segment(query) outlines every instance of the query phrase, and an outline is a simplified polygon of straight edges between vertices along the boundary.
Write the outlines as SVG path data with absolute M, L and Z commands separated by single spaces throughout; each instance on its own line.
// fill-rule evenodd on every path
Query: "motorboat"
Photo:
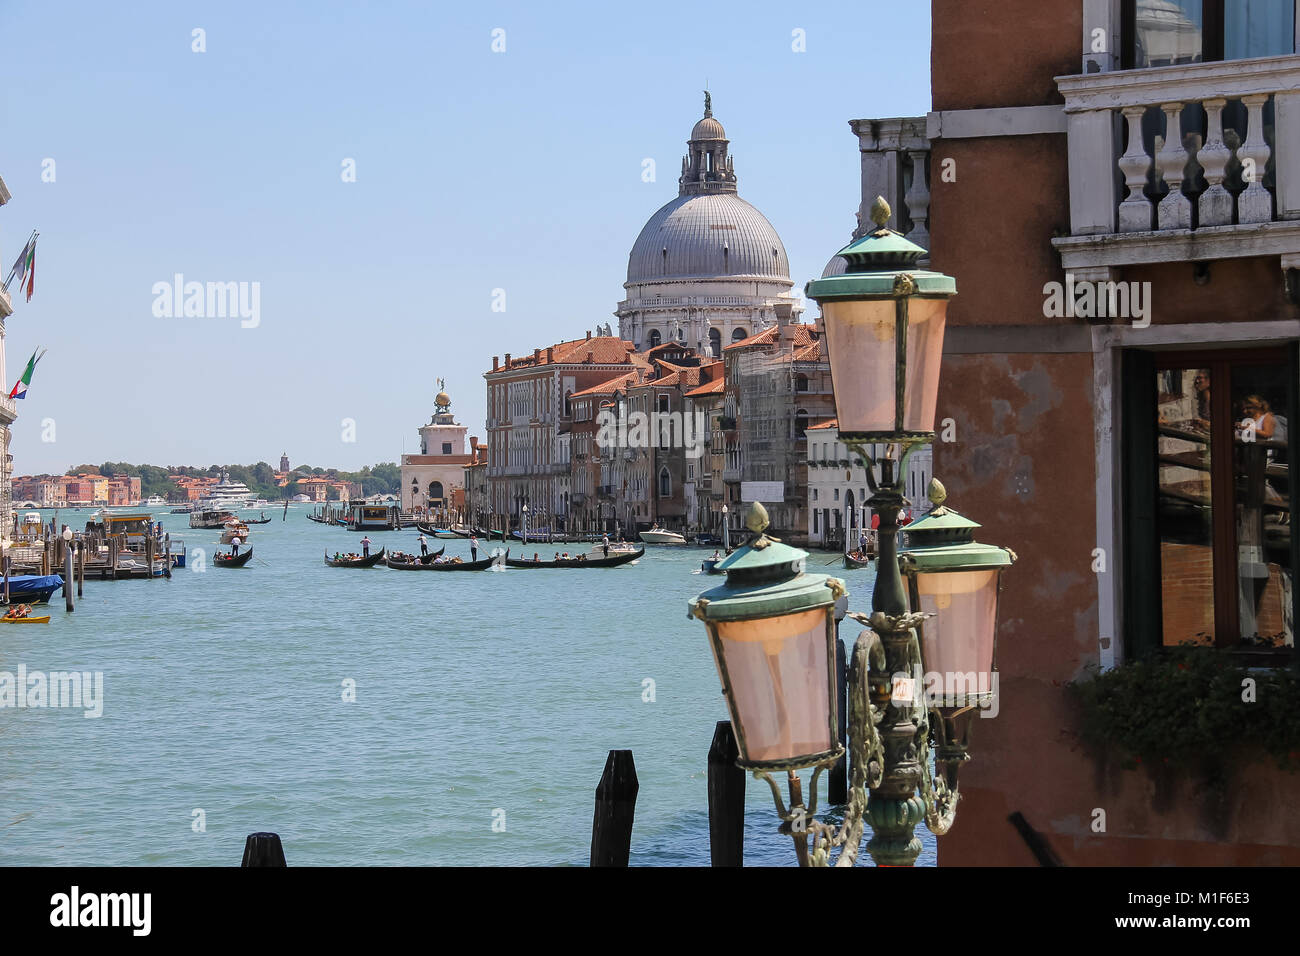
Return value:
M 639 533 L 640 540 L 648 544 L 673 545 L 686 545 L 686 539 L 682 534 L 655 526 L 648 530 Z

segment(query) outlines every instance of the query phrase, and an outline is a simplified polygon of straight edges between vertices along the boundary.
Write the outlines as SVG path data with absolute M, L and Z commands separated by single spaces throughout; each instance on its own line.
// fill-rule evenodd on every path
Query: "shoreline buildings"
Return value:
M 829 367 L 816 325 L 801 323 L 802 301 L 794 292 L 785 249 L 775 229 L 762 213 L 740 197 L 729 141 L 706 96 L 704 114 L 690 133 L 676 197 L 655 212 L 640 231 L 630 251 L 624 298 L 617 306 L 618 332 L 608 325 L 582 338 L 533 349 L 532 355 L 496 357 L 487 373 L 487 495 L 492 526 L 520 527 L 527 506 L 529 528 L 633 533 L 658 525 L 676 530 L 721 534 L 724 505 L 733 529 L 741 528 L 745 503 L 761 499 L 769 509 L 773 531 L 797 542 L 822 541 L 811 534 L 806 429 L 834 416 Z M 860 520 L 857 510 L 838 512 L 841 527 Z
M 466 507 L 466 484 L 465 469 L 475 461 L 478 444 L 477 436 L 469 438 L 469 451 L 465 451 L 467 427 L 456 422 L 451 410 L 451 400 L 439 381 L 440 390 L 435 399 L 435 410 L 429 422 L 419 428 L 420 454 L 401 455 L 401 505 L 407 512 L 430 515 L 449 523 L 454 514 L 459 521 Z
M 1300 863 L 1300 821 L 1286 810 L 1300 795 L 1298 778 L 1250 751 L 1270 743 L 1238 736 L 1222 742 L 1234 758 L 1191 773 L 1112 767 L 1080 746 L 1081 719 L 1066 684 L 1140 660 L 1159 663 L 1173 646 L 1190 641 L 1220 655 L 1220 667 L 1253 667 L 1254 680 L 1295 665 L 1297 537 L 1290 530 L 1299 484 L 1290 480 L 1289 427 L 1300 415 L 1300 75 L 1295 7 L 1292 3 L 1205 4 L 1162 0 L 1011 0 L 994 6 L 932 0 L 932 107 L 927 116 L 853 120 L 861 154 L 864 209 L 879 192 L 894 206 L 896 229 L 927 235 L 934 268 L 956 277 L 958 292 L 949 309 L 937 418 L 954 420 L 955 439 L 933 445 L 934 467 L 955 507 L 1020 556 L 1003 592 L 998 657 L 1000 714 L 975 723 L 957 825 L 939 841 L 939 865 L 1033 865 L 1036 857 L 1007 818 L 1017 814 L 1068 865 L 1294 865 Z M 969 53 L 999 41 L 997 65 Z M 1187 728 L 1170 729 L 1169 748 L 1186 747 Z M 1152 682 L 1150 701 L 1175 692 Z

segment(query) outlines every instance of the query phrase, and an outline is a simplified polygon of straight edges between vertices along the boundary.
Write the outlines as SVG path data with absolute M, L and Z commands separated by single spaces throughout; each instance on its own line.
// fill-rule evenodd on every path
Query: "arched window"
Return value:
M 806 375 L 802 374 L 798 374 L 796 377 L 795 386 L 796 392 L 808 392 L 808 379 Z
M 428 496 L 430 500 L 439 500 L 443 498 L 443 486 L 441 482 L 437 481 L 432 481 L 429 486 Z
M 649 336 L 649 347 L 654 348 L 658 346 L 662 343 L 662 337 L 660 332 L 657 330 L 651 330 Z
M 671 474 L 666 466 L 661 468 L 658 476 L 659 496 L 663 498 L 667 498 L 672 496 L 672 485 Z
M 710 328 L 708 335 L 710 345 L 714 358 L 721 358 L 722 344 L 720 331 L 715 328 Z
M 731 337 L 732 343 L 740 341 L 747 337 L 747 333 L 745 329 L 738 327 L 733 330 Z
M 804 437 L 808 424 L 808 413 L 802 408 L 797 410 L 795 419 L 796 437 Z

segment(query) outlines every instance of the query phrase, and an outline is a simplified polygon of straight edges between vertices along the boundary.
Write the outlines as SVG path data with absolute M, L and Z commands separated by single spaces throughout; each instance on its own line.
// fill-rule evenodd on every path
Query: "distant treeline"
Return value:
M 99 465 L 85 464 L 68 469 L 67 475 L 97 474 L 109 477 L 116 475 L 138 476 L 141 480 L 141 496 L 146 498 L 155 495 L 169 498 L 179 490 L 168 475 L 182 475 L 198 477 L 219 477 L 224 469 L 232 479 L 243 482 L 260 497 L 270 500 L 299 494 L 296 481 L 291 481 L 285 489 L 278 487 L 275 477 L 276 469 L 264 461 L 251 465 L 211 465 L 206 467 L 138 465 L 109 461 Z M 303 465 L 292 469 L 292 474 L 304 477 L 318 476 L 359 483 L 366 495 L 400 493 L 400 468 L 395 462 L 388 462 L 366 467 L 356 473 Z

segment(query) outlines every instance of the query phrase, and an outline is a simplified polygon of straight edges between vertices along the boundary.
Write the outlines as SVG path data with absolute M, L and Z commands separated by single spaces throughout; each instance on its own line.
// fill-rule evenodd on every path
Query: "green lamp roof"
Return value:
M 844 591 L 843 581 L 826 575 L 803 573 L 808 552 L 787 545 L 762 533 L 767 526 L 767 512 L 760 503 L 751 506 L 745 525 L 756 534 L 754 540 L 738 549 L 718 564 L 716 570 L 727 572 L 727 582 L 698 596 L 689 603 L 691 614 L 704 620 L 735 620 L 775 616 L 831 606 Z
M 934 507 L 930 513 L 906 526 L 906 547 L 900 550 L 899 559 L 904 571 L 960 571 L 1010 566 L 1015 559 L 1014 553 L 1005 548 L 975 542 L 973 532 L 981 526 L 945 505 L 947 494 L 941 482 L 932 477 L 927 494 Z
M 851 242 L 836 254 L 847 260 L 848 265 L 845 274 L 810 281 L 805 287 L 806 293 L 817 301 L 875 296 L 898 297 L 911 295 L 928 296 L 950 296 L 956 293 L 955 281 L 949 275 L 916 268 L 918 261 L 927 254 L 926 250 L 885 225 L 891 215 L 889 204 L 879 195 L 872 206 L 871 216 L 878 228 Z

